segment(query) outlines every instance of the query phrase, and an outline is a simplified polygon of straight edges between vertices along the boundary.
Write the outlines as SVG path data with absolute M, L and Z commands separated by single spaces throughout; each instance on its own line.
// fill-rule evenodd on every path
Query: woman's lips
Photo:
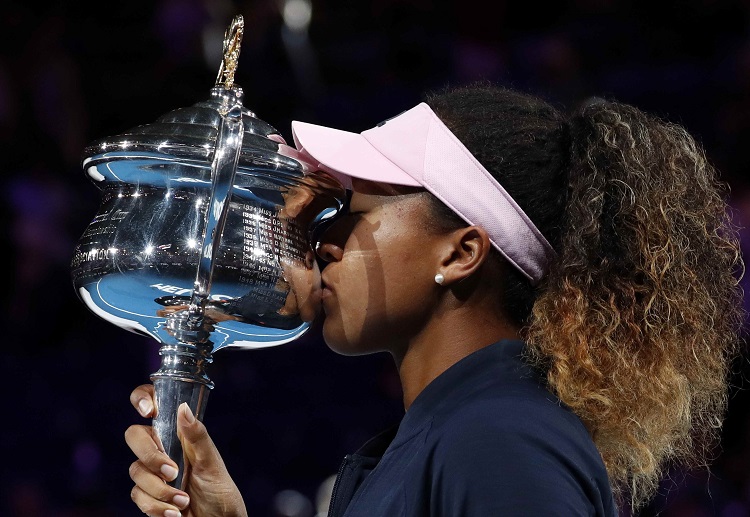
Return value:
M 321 299 L 324 300 L 329 297 L 333 296 L 334 292 L 333 288 L 327 283 L 324 276 L 322 276 L 321 279 Z

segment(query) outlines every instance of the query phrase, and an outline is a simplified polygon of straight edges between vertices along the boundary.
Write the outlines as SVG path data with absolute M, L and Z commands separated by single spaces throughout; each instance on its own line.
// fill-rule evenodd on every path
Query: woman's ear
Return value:
M 449 286 L 472 276 L 485 262 L 489 256 L 491 245 L 488 234 L 481 226 L 469 226 L 452 231 L 446 238 L 444 252 L 439 272 L 443 277 L 442 285 Z

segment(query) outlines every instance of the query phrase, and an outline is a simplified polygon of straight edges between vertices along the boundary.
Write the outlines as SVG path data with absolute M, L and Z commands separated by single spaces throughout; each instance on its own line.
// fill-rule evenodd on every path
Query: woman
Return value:
M 387 351 L 394 357 L 402 383 L 406 413 L 398 428 L 375 438 L 343 463 L 331 503 L 331 515 L 616 515 L 616 501 L 640 506 L 653 494 L 665 464 L 704 464 L 725 410 L 727 366 L 736 350 L 742 318 L 737 274 L 741 267 L 737 241 L 714 170 L 687 131 L 626 105 L 602 101 L 589 103 L 567 118 L 542 100 L 501 88 L 484 85 L 448 90 L 360 135 L 294 122 L 296 146 L 352 188 L 349 211 L 322 235 L 317 253 L 327 264 L 323 272 L 324 339 L 331 348 L 345 355 Z M 148 426 L 131 426 L 125 438 L 139 459 L 131 466 L 134 502 L 148 515 L 246 515 L 242 501 L 203 425 L 183 405 L 177 420 L 191 467 L 187 493 L 168 487 L 162 480 L 175 478 L 174 464 L 156 448 Z M 130 398 L 143 417 L 152 414 L 152 389 L 142 385 Z

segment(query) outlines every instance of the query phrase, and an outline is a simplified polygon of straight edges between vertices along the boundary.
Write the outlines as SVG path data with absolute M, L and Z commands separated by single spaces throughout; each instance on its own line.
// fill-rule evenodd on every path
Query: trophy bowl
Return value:
M 308 328 L 316 289 L 311 241 L 316 225 L 336 213 L 343 204 L 344 191 L 332 177 L 314 170 L 300 155 L 280 141 L 281 135 L 246 109 L 242 110 L 242 144 L 231 184 L 221 184 L 221 178 L 212 178 L 213 154 L 230 154 L 215 143 L 220 129 L 222 101 L 234 94 L 219 87 L 212 89 L 211 100 L 170 112 L 151 124 L 137 127 L 120 135 L 100 140 L 85 147 L 83 166 L 101 192 L 101 206 L 77 244 L 72 262 L 72 278 L 80 298 L 94 313 L 116 325 L 169 344 L 186 340 L 174 325 L 176 315 L 187 317 L 196 286 L 204 299 L 202 329 L 209 333 L 214 350 L 227 346 L 259 347 L 277 345 L 296 339 Z M 195 285 L 199 272 L 210 285 Z
M 156 413 L 153 425 L 164 450 L 180 466 L 180 476 L 170 484 L 182 488 L 187 466 L 176 433 L 177 406 L 186 401 L 199 419 L 203 417 L 209 390 L 214 387 L 205 370 L 217 350 L 228 346 L 254 348 L 280 345 L 297 339 L 308 330 L 320 307 L 320 276 L 313 248 L 315 230 L 341 210 L 346 198 L 342 185 L 286 143 L 280 133 L 242 105 L 243 91 L 233 81 L 243 26 L 241 17 L 236 17 L 224 38 L 225 58 L 209 100 L 168 112 L 154 122 L 91 143 L 84 149 L 82 166 L 91 181 L 101 190 L 101 206 L 76 245 L 71 265 L 72 280 L 78 297 L 94 314 L 126 330 L 151 337 L 160 343 L 161 368 L 151 376 L 155 389 Z

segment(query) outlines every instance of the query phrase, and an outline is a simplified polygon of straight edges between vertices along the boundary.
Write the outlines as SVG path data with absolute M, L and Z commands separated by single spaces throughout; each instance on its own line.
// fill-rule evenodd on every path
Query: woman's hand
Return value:
M 169 486 L 166 482 L 175 479 L 177 475 L 177 465 L 159 447 L 150 426 L 132 425 L 126 431 L 125 438 L 128 445 L 138 458 L 130 467 L 130 477 L 136 483 L 130 495 L 141 511 L 152 517 L 176 517 L 180 515 L 191 517 L 210 517 L 214 516 L 239 517 L 247 516 L 242 496 L 228 473 L 221 457 L 202 422 L 196 420 L 186 403 L 179 407 L 177 421 L 178 435 L 188 464 L 186 492 Z M 132 404 L 143 417 L 154 417 L 154 391 L 152 385 L 141 385 L 133 391 L 130 398 Z

